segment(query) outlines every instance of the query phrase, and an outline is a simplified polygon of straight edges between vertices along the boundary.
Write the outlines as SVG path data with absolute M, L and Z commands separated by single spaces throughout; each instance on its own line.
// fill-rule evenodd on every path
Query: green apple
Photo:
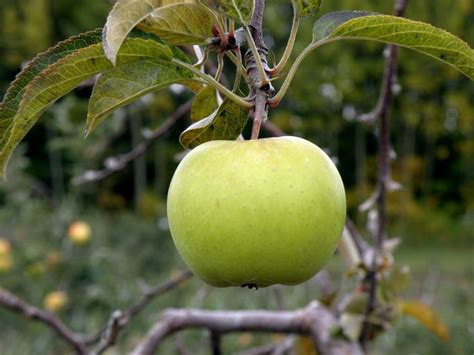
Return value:
M 325 264 L 334 252 L 342 233 L 345 220 L 346 204 L 344 187 L 338 171 L 331 160 L 320 148 L 308 141 L 295 137 L 273 138 L 242 141 L 211 141 L 194 148 L 180 163 L 172 179 L 168 194 L 167 211 L 171 234 L 178 251 L 190 270 L 207 283 L 219 287 L 235 286 L 264 287 L 275 284 L 294 285 L 305 281 L 314 276 Z

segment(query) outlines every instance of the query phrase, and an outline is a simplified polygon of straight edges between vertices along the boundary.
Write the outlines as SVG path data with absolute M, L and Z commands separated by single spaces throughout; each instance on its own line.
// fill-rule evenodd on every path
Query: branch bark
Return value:
M 390 143 L 389 110 L 392 97 L 392 89 L 396 75 L 397 62 L 398 56 L 398 47 L 390 45 L 387 48 L 388 54 L 385 63 L 384 75 L 378 102 L 375 109 L 373 111 L 374 117 L 378 118 L 379 126 L 378 136 L 379 146 L 379 150 L 377 192 L 376 198 L 378 214 L 378 220 L 374 243 L 374 250 L 372 264 L 366 275 L 365 282 L 367 286 L 369 298 L 359 340 L 362 347 L 365 348 L 370 334 L 370 323 L 369 319 L 376 307 L 377 276 L 379 267 L 378 263 L 378 259 L 383 247 L 386 231 L 386 194 L 389 181 Z M 394 15 L 398 16 L 402 16 L 406 8 L 408 0 L 396 0 L 394 6 Z
M 165 312 L 161 320 L 155 324 L 145 337 L 133 351 L 132 355 L 151 355 L 156 351 L 162 341 L 168 336 L 181 330 L 189 328 L 205 328 L 213 332 L 221 334 L 246 331 L 265 332 L 290 333 L 309 335 L 314 342 L 319 355 L 361 355 L 362 351 L 357 343 L 334 339 L 331 335 L 333 328 L 337 326 L 337 322 L 331 312 L 314 300 L 306 308 L 294 311 L 210 311 L 194 309 L 171 309 Z
M 129 152 L 116 157 L 110 157 L 105 160 L 104 164 L 105 168 L 101 170 L 93 170 L 87 171 L 83 174 L 72 179 L 72 185 L 82 185 L 88 183 L 96 182 L 104 179 L 119 171 L 123 170 L 127 167 L 129 163 L 135 160 L 144 154 L 154 141 L 162 136 L 166 133 L 181 119 L 187 115 L 191 108 L 192 100 L 189 100 L 178 108 L 175 112 L 164 121 L 158 128 L 146 135 L 144 140 Z
M 185 270 L 161 284 L 155 287 L 151 288 L 145 290 L 136 303 L 132 305 L 129 309 L 123 312 L 119 310 L 113 312 L 106 327 L 96 335 L 92 337 L 87 341 L 89 344 L 97 342 L 100 338 L 99 344 L 93 354 L 100 354 L 115 344 L 122 329 L 127 325 L 130 320 L 144 309 L 154 298 L 167 292 L 173 289 L 194 275 L 189 270 Z
M 79 337 L 73 332 L 58 318 L 53 314 L 45 311 L 27 303 L 5 289 L 0 287 L 0 305 L 4 306 L 7 309 L 21 314 L 28 319 L 35 320 L 42 323 L 53 330 L 56 334 L 72 348 L 76 354 L 83 355 L 88 354 L 86 347 Z

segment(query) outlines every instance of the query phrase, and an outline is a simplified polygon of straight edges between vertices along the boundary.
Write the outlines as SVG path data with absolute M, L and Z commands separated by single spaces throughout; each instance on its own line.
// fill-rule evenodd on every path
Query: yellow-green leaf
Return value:
M 411 317 L 417 320 L 422 324 L 429 330 L 436 335 L 441 339 L 445 341 L 449 341 L 449 331 L 446 325 L 442 320 L 435 312 L 434 310 L 425 304 L 419 301 L 413 300 L 415 301 L 401 301 L 399 305 L 401 313 Z
M 83 37 L 79 36 L 59 46 L 68 54 L 64 56 L 56 50 L 49 51 L 39 56 L 40 60 L 33 60 L 33 64 L 40 63 L 38 69 L 27 67 L 19 76 L 17 81 L 13 83 L 9 93 L 0 107 L 1 137 L 0 144 L 0 169 L 5 175 L 5 167 L 13 150 L 35 123 L 39 117 L 51 104 L 90 77 L 112 67 L 110 62 L 106 57 L 100 39 L 96 37 Z M 138 59 L 149 58 L 165 60 L 171 60 L 173 56 L 172 49 L 152 39 L 138 38 L 129 38 L 124 44 L 119 52 L 117 61 L 119 65 Z M 49 53 L 53 57 L 61 57 L 55 61 L 51 60 L 52 65 L 44 66 L 47 61 L 44 57 Z
M 320 18 L 313 27 L 313 47 L 338 40 L 343 39 L 371 40 L 413 49 L 437 59 L 457 69 L 474 81 L 474 50 L 466 43 L 454 35 L 443 30 L 426 23 L 411 20 L 394 16 L 382 15 L 364 12 L 353 12 L 344 11 L 330 13 Z
M 161 7 L 155 10 L 141 23 L 137 27 L 144 31 L 154 33 L 167 43 L 179 45 L 188 44 L 204 44 L 207 39 L 213 36 L 212 31 L 213 27 L 218 21 L 214 13 L 209 9 L 203 5 L 190 3 L 191 4 L 178 4 Z
M 239 23 L 246 24 L 250 22 L 253 13 L 254 7 L 254 0 L 198 0 L 202 3 L 235 20 Z
M 194 3 L 194 0 L 118 0 L 110 12 L 103 30 L 103 43 L 105 52 L 110 61 L 115 64 L 117 53 L 124 40 L 134 27 L 148 16 L 156 9 L 162 6 L 177 3 Z
M 17 112 L 25 89 L 37 76 L 40 73 L 51 65 L 75 51 L 101 42 L 101 30 L 95 30 L 75 36 L 57 44 L 57 45 L 38 55 L 28 63 L 17 77 L 11 84 L 6 93 L 0 105 L 0 150 L 1 152 L 4 141 L 10 132 L 12 121 Z
M 209 116 L 215 111 L 217 110 L 218 106 L 217 92 L 216 89 L 210 86 L 207 86 L 199 92 L 196 96 L 193 102 L 191 110 L 191 118 L 192 122 L 196 122 Z
M 164 88 L 174 83 L 181 83 L 192 78 L 193 74 L 187 70 L 177 67 L 169 62 L 148 58 L 127 63 L 117 67 L 112 68 L 100 75 L 94 87 L 89 103 L 86 130 L 87 134 L 97 127 L 104 119 L 114 111 L 136 100 L 147 93 Z
M 180 136 L 180 142 L 184 148 L 192 148 L 211 140 L 235 140 L 241 133 L 248 119 L 248 112 L 238 104 L 226 97 L 219 108 L 209 116 L 199 121 L 194 123 L 185 130 Z
M 321 5 L 321 0 L 292 0 L 293 6 L 295 10 L 298 17 L 303 17 L 316 14 L 318 12 Z

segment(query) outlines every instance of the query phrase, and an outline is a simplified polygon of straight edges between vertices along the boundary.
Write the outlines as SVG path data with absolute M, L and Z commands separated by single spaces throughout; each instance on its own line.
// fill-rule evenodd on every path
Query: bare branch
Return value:
M 329 355 L 350 354 L 355 355 L 362 354 L 360 347 L 357 343 L 334 339 L 331 335 L 332 329 L 337 326 L 337 322 L 333 315 L 323 306 L 314 300 L 306 308 L 294 311 L 264 311 L 260 310 L 248 311 L 210 311 L 194 309 L 171 309 L 164 312 L 161 320 L 154 325 L 147 335 L 133 351 L 132 355 L 149 355 L 154 353 L 164 338 L 178 331 L 189 328 L 204 328 L 221 334 L 246 331 L 288 333 L 302 334 L 311 336 L 320 355 Z
M 105 160 L 104 164 L 105 168 L 101 170 L 93 170 L 87 171 L 83 174 L 72 179 L 72 185 L 79 185 L 100 181 L 127 167 L 129 163 L 136 159 L 144 154 L 154 141 L 169 131 L 169 129 L 181 119 L 191 110 L 192 100 L 189 100 L 181 106 L 156 129 L 146 134 L 143 141 L 135 147 L 129 152 L 116 157 L 110 157 Z
M 156 287 L 145 290 L 145 291 L 141 297 L 129 310 L 124 313 L 124 316 L 127 320 L 136 315 L 144 309 L 154 298 L 171 290 L 193 276 L 192 272 L 188 270 L 185 270 L 161 284 Z
M 221 335 L 219 332 L 211 330 L 210 333 L 210 343 L 212 355 L 220 355 L 222 354 L 221 345 Z
M 185 270 L 161 284 L 153 288 L 145 289 L 137 302 L 124 312 L 117 310 L 113 312 L 106 327 L 96 335 L 90 337 L 87 341 L 90 345 L 96 342 L 100 339 L 100 342 L 96 350 L 93 354 L 100 354 L 115 344 L 121 330 L 127 325 L 130 320 L 144 309 L 154 298 L 167 292 L 173 289 L 186 280 L 192 277 L 193 275 L 189 270 Z
M 110 318 L 106 328 L 102 335 L 101 340 L 97 348 L 92 354 L 95 355 L 101 354 L 108 348 L 116 343 L 119 333 L 122 327 L 121 322 L 123 315 L 121 311 L 118 310 L 113 312 Z
M 389 175 L 390 149 L 389 112 L 390 103 L 392 98 L 392 90 L 397 67 L 398 47 L 390 45 L 387 46 L 388 54 L 385 63 L 384 75 L 378 103 L 374 112 L 379 119 L 378 142 L 379 140 L 378 185 L 376 198 L 378 207 L 377 212 L 377 227 L 374 244 L 374 250 L 371 267 L 368 271 L 365 280 L 368 289 L 369 299 L 359 340 L 364 349 L 369 338 L 370 328 L 370 317 L 376 307 L 377 272 L 379 268 L 378 261 L 378 257 L 383 247 L 386 230 L 386 198 L 387 186 L 390 180 Z M 406 8 L 408 0 L 395 0 L 394 9 L 395 16 L 402 16 Z
M 295 340 L 295 336 L 289 336 L 280 342 L 267 344 L 259 346 L 243 351 L 239 352 L 234 355 L 283 355 L 294 346 Z
M 345 227 L 346 227 L 349 233 L 349 234 L 353 240 L 360 255 L 361 255 L 362 258 L 365 252 L 369 247 L 368 243 L 365 241 L 358 231 L 354 223 L 350 217 L 346 217 Z
M 53 314 L 38 308 L 27 303 L 5 289 L 0 287 L 0 305 L 7 309 L 24 315 L 26 318 L 38 321 L 49 327 L 77 353 L 77 354 L 84 355 L 88 354 L 85 344 L 81 341 L 79 337 L 72 332 L 66 325 Z

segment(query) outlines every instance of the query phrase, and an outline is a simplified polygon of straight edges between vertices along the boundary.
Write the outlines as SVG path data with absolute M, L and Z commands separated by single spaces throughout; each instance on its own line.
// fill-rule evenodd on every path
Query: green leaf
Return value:
M 156 9 L 162 6 L 177 3 L 194 3 L 194 0 L 118 0 L 110 12 L 103 30 L 103 43 L 105 52 L 110 61 L 115 64 L 117 53 L 123 42 L 132 29 L 149 15 Z
M 194 123 L 185 130 L 180 136 L 180 142 L 184 148 L 192 148 L 211 140 L 235 140 L 241 133 L 248 119 L 248 111 L 243 108 L 238 104 L 227 98 L 225 98 L 222 104 L 216 111 L 206 118 Z
M 75 51 L 101 42 L 101 30 L 99 29 L 72 37 L 65 41 L 59 43 L 45 52 L 40 54 L 28 63 L 17 77 L 11 84 L 6 93 L 0 106 L 0 147 L 5 138 L 10 133 L 11 123 L 18 110 L 20 102 L 26 87 L 35 79 L 37 75 L 49 66 Z
M 191 118 L 192 122 L 196 122 L 209 116 L 218 109 L 218 105 L 217 94 L 216 89 L 210 86 L 207 86 L 203 89 L 196 95 L 192 105 L 191 112 Z
M 401 313 L 411 317 L 417 320 L 422 324 L 429 330 L 436 335 L 441 339 L 445 341 L 449 341 L 449 331 L 446 325 L 433 309 L 425 304 L 419 301 L 413 300 L 415 301 L 400 301 L 399 306 Z
M 254 7 L 254 0 L 198 0 L 203 4 L 210 7 L 227 16 L 232 18 L 238 22 L 247 25 L 250 21 L 253 13 Z
M 34 124 L 38 118 L 51 104 L 90 77 L 112 67 L 110 62 L 106 57 L 97 31 L 93 33 L 75 37 L 60 44 L 51 50 L 39 55 L 18 77 L 9 90 L 0 108 L 0 117 L 2 133 L 0 143 L 0 169 L 4 175 L 6 165 L 13 150 Z M 160 59 L 165 61 L 173 59 L 173 53 L 170 48 L 151 39 L 139 38 L 131 38 L 126 40 L 119 53 L 117 61 L 119 65 L 135 60 L 146 58 Z M 52 55 L 51 64 L 46 66 L 48 55 Z M 56 62 L 53 58 L 59 58 Z
M 163 40 L 168 43 L 177 45 L 190 44 L 205 44 L 206 40 L 213 36 L 212 31 L 213 25 L 217 23 L 218 21 L 214 13 L 206 7 L 200 4 L 176 4 L 159 8 L 152 12 L 138 27 L 144 31 L 153 33 L 157 35 Z
M 90 99 L 89 104 L 86 128 L 86 134 L 88 134 L 93 130 L 109 115 L 114 111 L 136 100 L 147 93 L 164 88 L 174 83 L 181 83 L 193 77 L 192 73 L 186 70 L 164 61 L 149 59 L 144 59 L 131 62 L 111 69 L 100 75 L 95 85 Z
M 394 16 L 372 14 L 365 12 L 342 12 L 330 13 L 320 18 L 315 24 L 313 30 L 313 41 L 312 46 L 314 47 L 337 40 L 344 39 L 371 40 L 413 49 L 437 59 L 457 69 L 474 81 L 474 50 L 466 43 L 454 35 L 428 24 Z
M 295 10 L 298 17 L 303 17 L 316 14 L 319 10 L 321 5 L 321 0 L 292 0 L 293 6 Z
M 315 43 L 325 39 L 331 38 L 333 33 L 338 27 L 347 22 L 353 19 L 360 17 L 373 15 L 375 14 L 371 12 L 359 11 L 340 11 L 336 12 L 329 13 L 323 16 L 316 21 L 313 27 L 312 36 L 313 34 L 312 42 Z

